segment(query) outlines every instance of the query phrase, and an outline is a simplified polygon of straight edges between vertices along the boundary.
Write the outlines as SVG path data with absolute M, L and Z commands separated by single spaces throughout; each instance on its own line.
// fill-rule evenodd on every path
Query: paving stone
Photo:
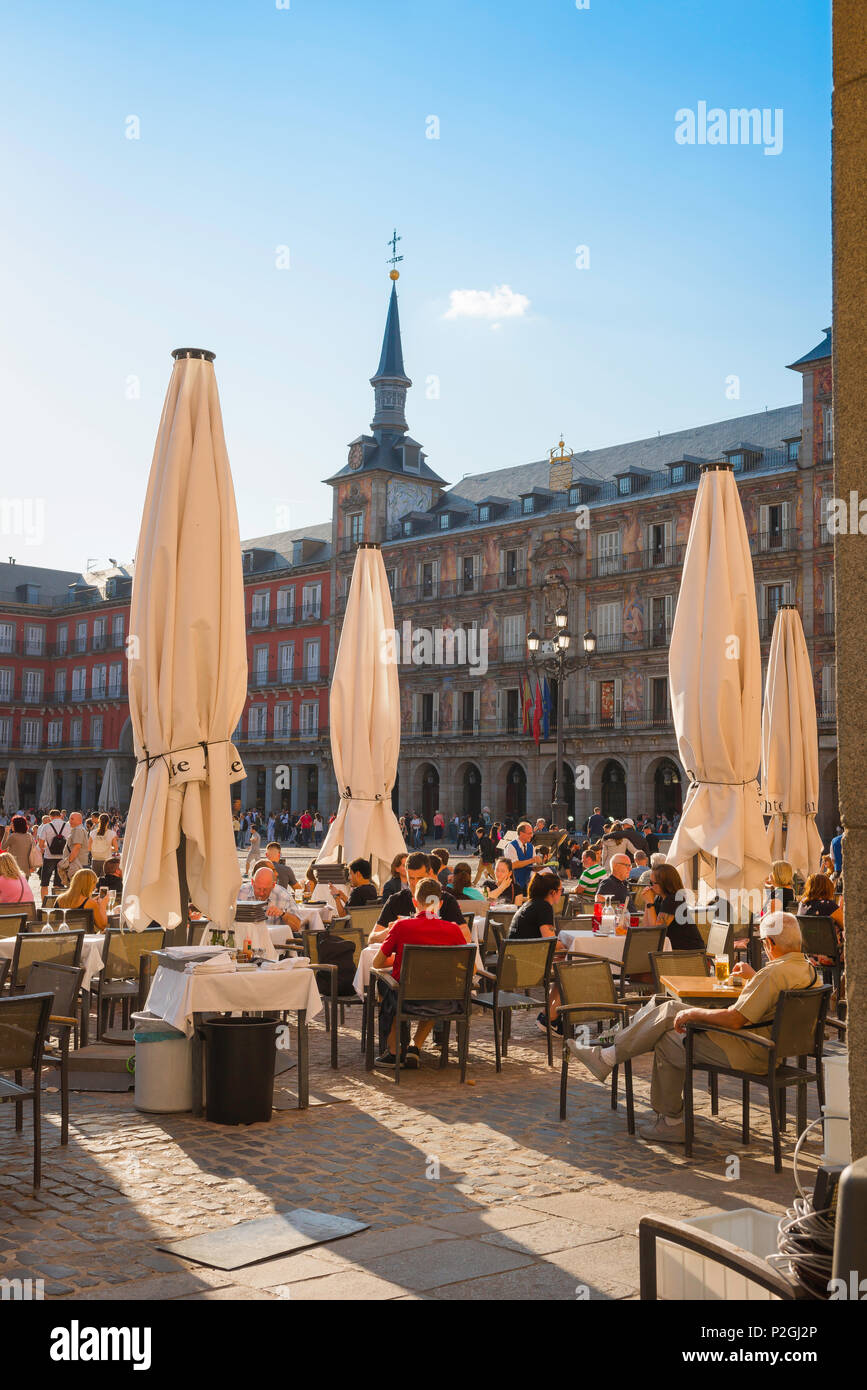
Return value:
M 493 1231 L 506 1230 L 522 1227 L 545 1220 L 542 1213 L 516 1206 L 502 1206 L 463 1212 L 457 1215 L 434 1216 L 429 1219 L 431 1225 L 451 1231 L 458 1235 L 484 1235 Z
M 199 1292 L 206 1285 L 200 1276 L 187 1273 L 177 1273 L 172 1275 L 156 1276 L 122 1284 L 108 1292 L 97 1291 L 82 1296 L 91 1299 L 110 1299 L 143 1301 L 161 1300 L 179 1298 L 186 1294 Z M 233 1281 L 224 1278 L 223 1285 L 213 1285 L 213 1287 L 225 1286 Z
M 613 1231 L 558 1218 L 552 1218 L 517 1230 L 493 1232 L 482 1237 L 485 1242 L 524 1253 L 544 1255 L 599 1241 L 615 1235 Z
M 344 1267 L 342 1262 L 328 1251 L 317 1248 L 315 1252 L 304 1252 L 268 1261 L 232 1272 L 233 1277 L 238 1283 L 260 1288 L 269 1288 L 282 1284 L 287 1285 L 304 1280 L 327 1276 Z
M 515 1268 L 532 1263 L 529 1259 L 512 1251 L 501 1250 L 471 1238 L 448 1241 L 370 1261 L 368 1268 L 374 1273 L 411 1291 L 429 1290 L 445 1284 Z
M 333 1273 L 326 1278 L 310 1280 L 277 1287 L 271 1291 L 283 1298 L 288 1298 L 293 1301 L 371 1301 L 389 1300 L 401 1297 L 407 1292 L 405 1288 L 362 1270 L 352 1268 Z

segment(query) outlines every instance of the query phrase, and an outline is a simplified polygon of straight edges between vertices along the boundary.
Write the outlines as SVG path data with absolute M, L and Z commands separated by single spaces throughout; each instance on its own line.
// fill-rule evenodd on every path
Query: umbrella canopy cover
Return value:
M 392 603 L 380 548 L 362 544 L 357 551 L 330 691 L 330 733 L 332 757 L 340 798 L 338 810 L 316 862 L 336 862 L 341 847 L 346 864 L 359 855 L 371 859 L 380 878 L 395 856 L 405 851 L 404 841 L 390 799 L 397 771 L 400 742 L 400 701 Z
M 48 811 L 55 805 L 55 773 L 52 761 L 48 760 L 44 767 L 40 785 L 38 804 L 39 810 Z
M 7 815 L 13 814 L 20 809 L 18 804 L 19 798 L 18 783 L 16 766 L 14 762 L 10 762 L 7 769 L 4 789 L 3 808 Z
M 736 481 L 730 467 L 712 466 L 702 472 L 692 517 L 670 647 L 669 685 L 680 758 L 691 783 L 668 858 L 690 882 L 692 860 L 699 855 L 699 877 L 726 894 L 760 890 L 771 863 L 758 786 L 761 745 L 761 663 L 758 621 L 750 548 Z
M 230 784 L 244 777 L 244 768 L 231 740 L 246 698 L 247 670 L 242 563 L 237 513 L 213 364 L 202 357 L 178 356 L 170 380 L 156 444 L 137 549 L 128 645 L 130 709 L 137 763 L 123 849 L 124 915 L 130 925 L 141 930 L 154 920 L 170 930 L 181 923 L 180 885 L 176 853 L 183 831 L 189 897 L 213 922 L 229 925 L 241 879 L 232 829 Z
M 105 766 L 98 799 L 98 811 L 108 811 L 119 807 L 119 785 L 115 760 L 109 757 Z
M 762 717 L 762 788 L 765 815 L 770 817 L 769 830 L 772 858 L 788 861 L 804 878 L 818 869 L 823 846 L 815 821 L 818 804 L 818 731 L 812 671 L 800 615 L 794 606 L 785 606 L 777 611 L 771 642 Z

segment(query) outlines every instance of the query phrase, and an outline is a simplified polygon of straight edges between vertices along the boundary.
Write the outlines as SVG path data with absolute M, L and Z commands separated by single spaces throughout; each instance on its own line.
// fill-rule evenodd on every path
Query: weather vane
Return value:
M 397 255 L 397 245 L 403 238 L 398 236 L 395 227 L 392 238 L 388 244 L 392 250 L 392 257 L 386 262 L 393 267 L 390 273 L 390 278 L 396 281 L 399 277 L 399 271 L 395 268 L 405 257 Z

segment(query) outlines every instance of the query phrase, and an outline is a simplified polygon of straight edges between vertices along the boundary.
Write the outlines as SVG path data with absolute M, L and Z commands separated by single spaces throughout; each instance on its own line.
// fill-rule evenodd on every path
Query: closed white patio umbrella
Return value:
M 765 816 L 771 816 L 768 828 L 772 857 L 788 861 L 803 877 L 818 871 L 823 845 L 815 821 L 818 804 L 818 731 L 812 671 L 800 616 L 795 605 L 782 605 L 776 615 L 770 649 L 762 717 L 762 789 Z
M 49 812 L 55 805 L 55 789 L 56 777 L 52 761 L 48 760 L 44 765 L 38 799 L 38 809 Z
M 771 865 L 758 784 L 761 749 L 761 655 L 753 573 L 749 543 L 736 482 L 730 465 L 714 464 L 703 467 L 690 527 L 669 653 L 669 684 L 680 759 L 691 781 L 679 822 L 667 859 L 678 867 L 685 882 L 691 882 L 693 859 L 698 855 L 698 878 L 726 894 L 760 889 Z
M 366 542 L 358 547 L 330 691 L 330 743 L 341 802 L 316 863 L 336 863 L 341 848 L 343 863 L 359 856 L 373 859 L 373 868 L 381 880 L 395 856 L 406 848 L 391 802 L 391 792 L 396 778 L 400 743 L 400 705 L 392 603 L 380 547 Z
M 247 669 L 241 549 L 235 498 L 224 436 L 212 353 L 196 349 L 177 349 L 153 458 L 138 545 L 130 617 L 129 699 L 136 764 L 123 850 L 124 914 L 128 924 L 141 931 L 153 920 L 170 930 L 182 923 L 187 895 L 215 924 L 230 924 L 241 879 L 231 820 L 231 785 L 245 774 L 231 739 L 246 699 Z
M 109 758 L 106 762 L 103 774 L 97 806 L 99 811 L 107 811 L 119 807 L 119 784 L 115 759 Z
M 16 765 L 13 760 L 8 765 L 4 789 L 3 808 L 7 815 L 11 815 L 19 810 L 19 795 Z

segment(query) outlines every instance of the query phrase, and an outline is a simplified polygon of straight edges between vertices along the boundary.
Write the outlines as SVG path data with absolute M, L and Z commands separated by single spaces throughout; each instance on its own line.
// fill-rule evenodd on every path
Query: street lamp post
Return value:
M 542 672 L 557 680 L 556 722 L 556 758 L 551 811 L 551 825 L 566 830 L 567 806 L 561 795 L 562 772 L 564 756 L 564 729 L 563 724 L 564 676 L 588 663 L 596 647 L 596 637 L 590 629 L 583 636 L 583 657 L 566 658 L 572 639 L 567 629 L 568 614 L 565 608 L 559 608 L 554 616 L 557 654 L 553 659 L 539 659 L 542 638 L 535 630 L 531 630 L 527 637 L 528 650 L 537 675 Z

